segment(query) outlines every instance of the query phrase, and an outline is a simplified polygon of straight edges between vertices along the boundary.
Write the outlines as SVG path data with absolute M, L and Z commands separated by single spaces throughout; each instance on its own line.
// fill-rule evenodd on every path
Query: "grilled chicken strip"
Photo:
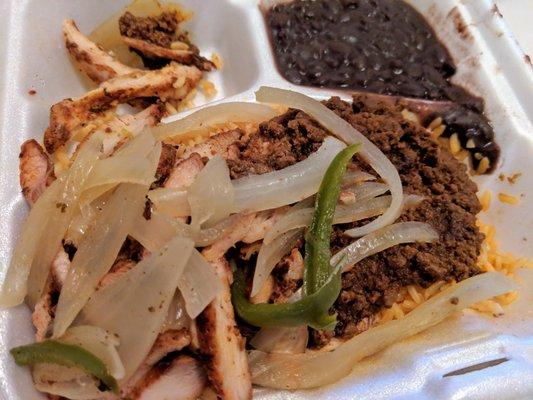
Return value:
M 150 352 L 146 357 L 133 376 L 128 381 L 122 390 L 122 396 L 127 397 L 131 393 L 137 392 L 141 387 L 145 387 L 146 385 L 145 379 L 150 370 L 162 359 L 168 354 L 174 352 L 181 350 L 190 344 L 191 339 L 187 329 L 182 329 L 178 330 L 172 329 L 159 334 Z M 179 386 L 180 382 L 176 382 L 175 385 Z
M 32 322 L 36 330 L 35 337 L 38 342 L 44 340 L 46 337 L 53 320 L 55 312 L 54 294 L 56 294 L 60 291 L 70 267 L 70 260 L 68 255 L 63 248 L 61 248 L 52 263 L 46 290 L 43 294 L 40 300 L 36 304 L 32 314 Z
M 121 36 L 125 44 L 141 53 L 145 56 L 151 58 L 157 58 L 176 61 L 182 64 L 193 65 L 204 71 L 210 71 L 216 68 L 212 62 L 190 50 L 182 49 L 173 49 L 159 46 L 144 40 L 125 36 Z
M 134 136 L 142 132 L 145 127 L 156 126 L 165 115 L 166 111 L 163 103 L 158 102 L 135 114 L 119 115 L 112 119 L 103 123 L 95 129 L 105 132 L 103 144 L 103 154 L 107 156 L 111 154 L 127 141 L 121 133 L 125 131 L 129 132 Z
M 23 195 L 30 206 L 33 205 L 44 191 L 55 179 L 52 162 L 40 144 L 32 139 L 23 143 L 21 147 L 21 152 L 19 156 L 19 165 L 20 173 L 19 177 Z
M 180 189 L 189 187 L 194 181 L 197 175 L 202 169 L 204 166 L 201 156 L 197 153 L 192 153 L 187 159 L 179 160 L 170 173 L 163 187 Z
M 48 330 L 53 320 L 54 308 L 52 302 L 52 297 L 50 293 L 45 293 L 41 298 L 36 304 L 34 309 L 32 313 L 32 323 L 36 330 L 35 337 L 37 342 L 41 342 L 46 338 Z
M 213 260 L 206 257 L 214 267 L 223 288 L 215 298 L 198 317 L 196 321 L 201 350 L 208 358 L 207 371 L 210 382 L 219 397 L 224 400 L 246 400 L 252 398 L 252 390 L 251 379 L 245 347 L 245 342 L 236 326 L 234 312 L 231 301 L 230 285 L 232 278 L 228 263 L 224 258 Z
M 62 247 L 58 253 L 57 253 L 56 257 L 52 263 L 51 272 L 51 277 L 56 287 L 60 290 L 66 279 L 67 274 L 70 267 L 70 260 L 68 255 Z
M 241 136 L 240 132 L 236 130 L 229 131 L 220 133 L 208 139 L 204 142 L 185 150 L 184 157 L 187 157 L 193 153 L 198 153 L 202 157 L 206 157 L 210 159 L 216 155 L 220 155 L 225 159 L 229 157 L 230 146 L 239 140 Z
M 286 212 L 288 209 L 288 207 L 281 207 L 274 210 L 269 210 L 262 212 L 257 213 L 255 218 L 251 225 L 250 229 L 246 235 L 242 240 L 245 243 L 249 244 L 264 239 L 266 234 L 274 225 Z
M 100 87 L 89 92 L 83 96 L 75 99 L 65 99 L 51 107 L 50 124 L 44 135 L 44 142 L 46 150 L 51 154 L 67 142 L 77 129 L 99 118 L 103 112 L 119 104 L 140 98 L 150 98 L 157 97 L 163 101 L 170 100 L 181 100 L 195 87 L 201 77 L 201 72 L 198 68 L 172 63 L 162 69 L 155 71 L 139 71 L 119 76 L 102 83 Z
M 62 29 L 66 47 L 68 51 L 80 70 L 88 76 L 93 82 L 100 83 L 106 81 L 117 76 L 131 73 L 137 70 L 118 61 L 104 50 L 79 31 L 74 21 L 70 19 L 63 20 Z
M 128 398 L 135 400 L 195 400 L 202 394 L 207 382 L 204 371 L 200 362 L 189 356 L 180 356 L 170 361 L 169 364 L 164 363 L 154 366 L 135 390 Z
M 202 251 L 202 253 L 208 261 L 216 261 L 222 259 L 227 251 L 246 236 L 252 227 L 256 214 L 254 213 L 244 215 L 236 221 L 226 233 L 221 236 L 216 242 Z

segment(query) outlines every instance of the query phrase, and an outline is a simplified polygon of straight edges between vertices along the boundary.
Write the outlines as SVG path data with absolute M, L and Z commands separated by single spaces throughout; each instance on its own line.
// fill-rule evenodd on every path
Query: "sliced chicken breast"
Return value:
M 238 242 L 243 240 L 243 239 L 251 229 L 256 216 L 255 212 L 250 214 L 242 215 L 216 242 L 202 251 L 202 253 L 208 262 L 215 262 L 223 258 L 226 252 Z
M 68 271 L 70 267 L 71 262 L 68 255 L 63 248 L 61 248 L 53 262 L 50 271 L 52 280 L 53 280 L 55 287 L 59 290 L 61 289 L 64 282 L 65 282 Z
M 132 73 L 135 69 L 121 63 L 79 31 L 74 21 L 70 19 L 63 20 L 62 28 L 65 44 L 68 51 L 80 70 L 96 83 L 101 83 L 117 76 Z
M 194 181 L 199 172 L 201 171 L 204 166 L 201 156 L 197 153 L 192 153 L 187 159 L 179 160 L 170 173 L 163 187 L 179 189 L 189 187 Z
M 212 302 L 196 320 L 201 352 L 208 357 L 207 370 L 209 381 L 219 397 L 224 400 L 246 400 L 252 398 L 252 386 L 245 346 L 245 342 L 236 325 L 234 312 L 231 299 L 230 285 L 232 278 L 228 262 L 222 258 L 216 261 L 209 260 L 214 267 L 223 288 Z
M 172 63 L 163 69 L 155 71 L 140 71 L 122 75 L 104 82 L 100 87 L 89 92 L 83 96 L 75 99 L 65 99 L 51 107 L 50 124 L 44 135 L 44 142 L 46 150 L 51 154 L 68 141 L 78 128 L 85 126 L 89 123 L 100 118 L 103 113 L 121 103 L 125 103 L 134 99 L 156 97 L 164 101 L 172 99 L 181 100 L 195 87 L 201 77 L 201 72 L 198 68 Z
M 19 156 L 19 165 L 20 173 L 19 177 L 23 195 L 29 204 L 33 205 L 44 191 L 48 185 L 52 183 L 55 179 L 52 162 L 40 144 L 35 140 L 31 139 L 23 143 L 21 147 L 21 152 Z
M 269 210 L 262 212 L 257 213 L 255 218 L 251 225 L 250 229 L 246 235 L 242 240 L 245 243 L 253 243 L 260 240 L 264 239 L 266 234 L 274 225 L 286 212 L 288 208 L 286 207 L 282 207 L 274 210 Z
M 121 36 L 125 44 L 141 53 L 146 57 L 163 59 L 176 61 L 177 62 L 188 65 L 194 65 L 204 71 L 210 71 L 216 68 L 212 62 L 190 50 L 184 49 L 173 49 L 159 46 L 144 40 L 125 36 Z
M 160 364 L 153 367 L 129 398 L 136 400 L 196 400 L 201 394 L 206 386 L 207 380 L 204 371 L 200 362 L 193 358 L 188 356 L 179 356 L 171 361 L 167 364 Z
M 231 130 L 233 131 L 222 132 L 208 139 L 202 143 L 185 150 L 184 157 L 188 157 L 193 153 L 198 153 L 202 157 L 206 157 L 210 159 L 216 155 L 220 155 L 227 160 L 230 146 L 237 142 L 241 137 L 241 133 L 237 130 Z
M 182 329 L 178 330 L 172 329 L 159 334 L 151 350 L 134 374 L 128 381 L 126 385 L 122 388 L 122 394 L 125 398 L 131 393 L 135 392 L 140 387 L 145 385 L 144 379 L 151 369 L 163 358 L 170 353 L 182 350 L 184 348 L 190 344 L 191 338 L 187 329 Z
M 48 330 L 53 320 L 54 313 L 51 294 L 47 293 L 41 297 L 41 298 L 36 304 L 32 314 L 32 322 L 36 330 L 35 336 L 37 342 L 43 341 L 47 336 Z

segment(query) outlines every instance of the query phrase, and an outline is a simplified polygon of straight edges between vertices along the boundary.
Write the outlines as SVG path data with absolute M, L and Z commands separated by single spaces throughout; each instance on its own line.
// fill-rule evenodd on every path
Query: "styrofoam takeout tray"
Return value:
M 530 273 L 521 276 L 529 282 L 529 291 L 522 290 L 519 300 L 509 307 L 505 316 L 495 319 L 466 312 L 412 339 L 395 345 L 358 365 L 350 376 L 327 388 L 303 392 L 256 390 L 255 395 L 263 399 L 527 399 L 533 398 L 533 280 Z M 429 21 L 449 49 L 458 66 L 456 81 L 485 98 L 487 114 L 493 123 L 503 154 L 495 174 L 476 178 L 481 190 L 489 189 L 521 196 L 520 206 L 509 206 L 494 200 L 490 211 L 481 217 L 498 228 L 498 237 L 504 250 L 533 258 L 533 207 L 530 200 L 533 195 L 533 182 L 528 173 L 533 170 L 533 69 L 517 45 L 497 10 L 489 0 L 409 0 Z M 23 217 L 28 212 L 18 186 L 18 156 L 20 143 L 29 138 L 41 139 L 47 125 L 50 105 L 63 98 L 83 94 L 85 84 L 71 65 L 61 40 L 60 29 L 61 20 L 66 17 L 74 18 L 82 31 L 88 32 L 130 0 L 0 0 L 0 169 L 0 259 L 3 278 Z M 284 80 L 276 70 L 261 13 L 256 0 L 180 0 L 181 5 L 196 12 L 188 27 L 204 54 L 219 53 L 225 67 L 209 76 L 218 88 L 217 102 L 234 99 L 253 100 L 253 90 L 262 85 L 293 88 L 320 97 L 327 97 L 334 92 L 297 87 Z M 0 313 L 0 398 L 5 399 L 37 399 L 42 397 L 34 391 L 28 371 L 15 366 L 8 352 L 11 347 L 33 341 L 33 334 L 28 309 L 21 307 Z M 498 365 L 468 373 L 444 377 L 447 373 L 488 361 L 504 358 L 508 360 Z M 516 172 L 524 174 L 514 186 L 498 181 L 498 173 L 512 174 Z M 30 88 L 38 91 L 34 97 L 28 94 Z

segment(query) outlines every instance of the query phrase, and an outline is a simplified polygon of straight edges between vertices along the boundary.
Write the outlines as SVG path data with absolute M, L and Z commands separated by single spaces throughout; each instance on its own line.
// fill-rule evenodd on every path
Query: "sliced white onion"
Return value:
M 194 240 L 197 247 L 205 247 L 210 245 L 214 243 L 231 229 L 243 218 L 243 214 L 233 214 L 211 227 L 203 229 L 198 232 L 191 231 L 193 232 L 191 234 Z
M 347 193 L 351 193 L 355 201 L 358 202 L 371 198 L 376 197 L 385 193 L 389 190 L 387 185 L 383 183 L 377 182 L 366 182 L 354 186 L 343 188 L 341 192 Z
M 191 211 L 188 200 L 188 195 L 186 190 L 182 190 L 171 188 L 157 188 L 159 189 L 150 190 L 148 194 L 149 199 L 152 201 L 154 207 L 157 211 L 173 217 L 186 217 L 191 215 Z
M 125 369 L 125 376 L 122 382 L 126 381 L 135 371 L 149 352 L 165 321 L 170 303 L 176 291 L 179 279 L 184 270 L 193 249 L 193 242 L 188 239 L 178 237 L 169 242 L 164 248 L 144 259 L 113 282 L 95 292 L 83 309 L 79 318 L 79 323 L 98 326 L 118 335 L 120 342 L 118 351 Z
M 57 338 L 63 335 L 96 288 L 98 283 L 111 267 L 120 249 L 132 227 L 137 215 L 141 214 L 144 207 L 145 197 L 150 185 L 126 184 L 121 184 L 110 197 L 78 248 L 70 267 L 61 291 L 56 309 L 53 330 L 53 336 Z M 161 151 L 161 143 L 158 143 L 148 156 L 150 162 L 149 169 L 154 177 L 158 164 Z
M 392 197 L 391 205 L 385 213 L 360 229 L 358 234 L 361 236 L 394 222 L 400 214 L 402 205 L 403 189 L 398 171 L 386 156 L 367 138 L 347 122 L 319 102 L 305 95 L 291 91 L 263 86 L 256 93 L 256 99 L 261 102 L 283 104 L 304 111 L 332 133 L 348 144 L 362 143 L 360 154 L 380 176 L 389 187 Z
M 119 186 L 109 200 L 78 248 L 69 270 L 59 298 L 55 316 L 53 336 L 57 338 L 63 335 L 96 288 L 98 283 L 112 266 L 123 243 L 131 229 L 137 215 L 141 214 L 144 206 L 144 199 L 147 188 L 140 185 L 124 184 Z
M 439 236 L 436 230 L 427 223 L 417 222 L 400 222 L 377 230 L 357 240 L 340 251 L 331 258 L 331 265 L 341 265 L 343 272 L 349 271 L 358 262 L 365 258 L 389 248 L 402 243 L 424 242 L 432 242 L 438 240 Z
M 119 344 L 119 340 L 113 334 L 106 331 L 99 327 L 87 325 L 70 327 L 65 334 L 60 339 L 61 342 L 76 345 L 81 347 L 97 357 L 105 364 L 110 374 L 116 379 L 122 379 L 124 376 L 124 367 L 116 349 Z
M 161 329 L 161 332 L 164 332 L 168 330 L 179 330 L 185 328 L 190 328 L 191 320 L 186 311 L 184 301 L 179 291 L 175 293 L 175 294 L 169 306 L 166 319 Z
M 263 243 L 259 251 L 253 279 L 251 294 L 252 297 L 257 295 L 263 286 L 266 280 L 278 262 L 295 247 L 298 241 L 302 237 L 303 229 L 296 229 L 282 234 L 277 237 L 270 243 Z
M 145 158 L 134 156 L 115 156 L 100 160 L 95 164 L 92 172 L 83 189 L 88 190 L 103 185 L 123 183 L 136 183 L 144 185 L 149 184 L 154 180 L 154 176 L 151 174 L 149 161 Z
M 191 211 L 191 225 L 194 231 L 199 231 L 202 225 L 211 226 L 229 216 L 234 206 L 234 190 L 231 182 L 229 169 L 224 159 L 221 156 L 217 155 L 210 159 L 210 160 L 198 174 L 195 180 L 187 190 L 189 203 Z
M 333 220 L 333 224 L 340 224 L 352 222 L 373 217 L 382 213 L 390 206 L 391 196 L 382 196 L 361 202 L 357 202 L 350 204 L 345 204 L 337 205 Z M 279 220 L 265 236 L 264 241 L 265 244 L 271 243 L 277 237 L 282 234 L 293 229 L 306 227 L 311 223 L 315 209 L 310 207 L 297 209 L 293 208 Z
M 41 296 L 44 289 L 52 262 L 60 248 L 69 225 L 78 211 L 78 205 L 82 189 L 90 175 L 99 156 L 102 142 L 102 135 L 95 134 L 82 146 L 75 160 L 70 168 L 66 173 L 67 175 L 63 189 L 55 199 L 55 209 L 49 210 L 48 221 L 39 239 L 31 260 L 32 264 L 28 280 L 28 301 L 30 306 L 34 306 Z
M 306 389 L 330 384 L 349 374 L 353 367 L 358 361 L 402 340 L 414 335 L 437 324 L 450 315 L 475 303 L 517 289 L 514 281 L 499 273 L 489 272 L 465 280 L 421 304 L 402 319 L 392 321 L 370 329 L 345 342 L 330 352 L 311 351 L 301 354 L 271 354 L 254 350 L 249 355 L 253 383 L 266 387 L 284 389 Z
M 109 198 L 112 193 L 108 193 L 104 195 L 101 195 L 95 200 L 92 203 L 82 206 L 83 196 L 80 202 L 80 213 L 72 220 L 65 236 L 65 241 L 73 244 L 78 247 L 86 233 L 88 232 L 91 225 L 96 218 L 97 215 L 100 214 Z
M 149 175 L 150 170 L 146 157 L 152 150 L 156 144 L 152 134 L 145 129 L 143 132 L 127 142 L 110 157 L 104 159 L 97 162 L 83 190 L 80 201 L 80 207 L 84 208 L 95 200 L 115 187 L 120 183 L 137 183 L 142 184 L 151 183 L 155 177 Z
M 250 212 L 272 209 L 300 201 L 316 193 L 326 170 L 333 159 L 345 146 L 341 141 L 328 136 L 318 151 L 310 155 L 307 159 L 280 170 L 271 172 L 261 175 L 252 175 L 237 179 L 232 181 L 235 191 L 235 212 L 245 211 Z
M 215 242 L 230 229 L 242 216 L 239 214 L 235 214 L 227 218 L 210 228 L 203 229 L 198 232 L 194 231 L 191 226 L 179 220 L 173 219 L 159 212 L 152 212 L 150 220 L 146 220 L 142 215 L 137 217 L 130 233 L 131 236 L 142 244 L 145 248 L 151 252 L 156 251 L 172 238 L 176 236 L 185 236 L 193 239 L 197 247 L 203 247 L 211 245 Z
M 156 141 L 153 136 L 149 129 L 145 129 L 132 139 L 128 141 L 114 153 L 112 157 L 145 157 L 148 155 L 155 145 Z
M 358 170 L 352 170 L 348 169 L 343 177 L 342 183 L 342 187 L 350 186 L 356 183 L 375 180 L 376 178 L 375 176 L 366 172 Z
M 56 205 L 58 196 L 63 191 L 66 175 L 63 175 L 51 184 L 39 198 L 37 202 L 33 205 L 25 222 L 16 244 L 9 268 L 4 279 L 0 293 L 0 307 L 12 307 L 22 303 L 27 293 L 27 282 L 33 260 L 50 216 L 57 209 Z
M 165 245 L 168 241 L 177 236 L 187 236 L 190 234 L 190 230 L 186 224 L 179 221 L 173 220 L 159 213 L 152 212 L 150 220 L 146 220 L 143 216 L 139 215 L 135 218 L 135 221 L 129 234 L 150 252 L 156 252 Z
M 271 327 L 263 328 L 251 339 L 250 344 L 252 346 L 257 350 L 267 353 L 278 353 L 299 354 L 306 351 L 308 340 L 308 330 L 307 326 L 300 326 L 296 327 Z
M 112 183 L 110 184 L 106 184 L 97 186 L 87 190 L 84 190 L 81 195 L 79 203 L 80 210 L 88 209 L 86 208 L 99 198 L 107 194 L 119 184 L 117 183 Z
M 278 114 L 274 109 L 268 106 L 255 103 L 235 102 L 228 102 L 204 108 L 197 111 L 181 119 L 152 128 L 153 135 L 159 140 L 164 140 L 168 138 L 182 135 L 192 131 L 227 122 L 242 122 L 251 123 L 256 122 L 258 123 L 270 119 Z
M 212 265 L 208 263 L 198 251 L 193 250 L 186 267 L 178 282 L 178 286 L 184 301 L 187 313 L 191 319 L 196 318 L 215 297 L 221 290 L 222 286 L 218 278 Z

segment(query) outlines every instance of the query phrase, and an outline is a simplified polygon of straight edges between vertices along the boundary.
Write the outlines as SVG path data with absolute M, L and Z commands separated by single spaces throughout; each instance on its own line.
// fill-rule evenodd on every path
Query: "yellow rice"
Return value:
M 519 203 L 519 198 L 515 196 L 504 193 L 499 193 L 498 195 L 498 199 L 503 203 L 509 204 L 511 205 L 515 205 Z
M 495 238 L 496 232 L 495 227 L 484 223 L 478 218 L 477 225 L 481 233 L 485 234 L 485 239 L 482 244 L 478 264 L 479 269 L 483 272 L 493 271 L 497 271 L 509 276 L 513 277 L 517 269 L 521 267 L 533 268 L 533 261 L 517 257 L 510 253 L 504 253 L 499 248 L 499 244 Z M 401 300 L 396 303 L 389 309 L 385 309 L 381 311 L 377 319 L 378 323 L 384 323 L 393 319 L 397 319 L 411 311 L 419 304 L 418 299 L 422 299 L 427 300 L 443 290 L 456 283 L 440 281 L 425 289 L 416 285 L 410 285 L 404 292 L 400 293 Z M 499 296 L 491 300 L 487 300 L 476 304 L 470 308 L 477 311 L 497 316 L 503 315 L 504 311 L 503 307 L 513 302 L 518 296 L 518 292 L 513 292 Z M 481 195 L 481 200 L 482 206 L 487 208 L 490 203 L 490 192 L 486 191 Z

